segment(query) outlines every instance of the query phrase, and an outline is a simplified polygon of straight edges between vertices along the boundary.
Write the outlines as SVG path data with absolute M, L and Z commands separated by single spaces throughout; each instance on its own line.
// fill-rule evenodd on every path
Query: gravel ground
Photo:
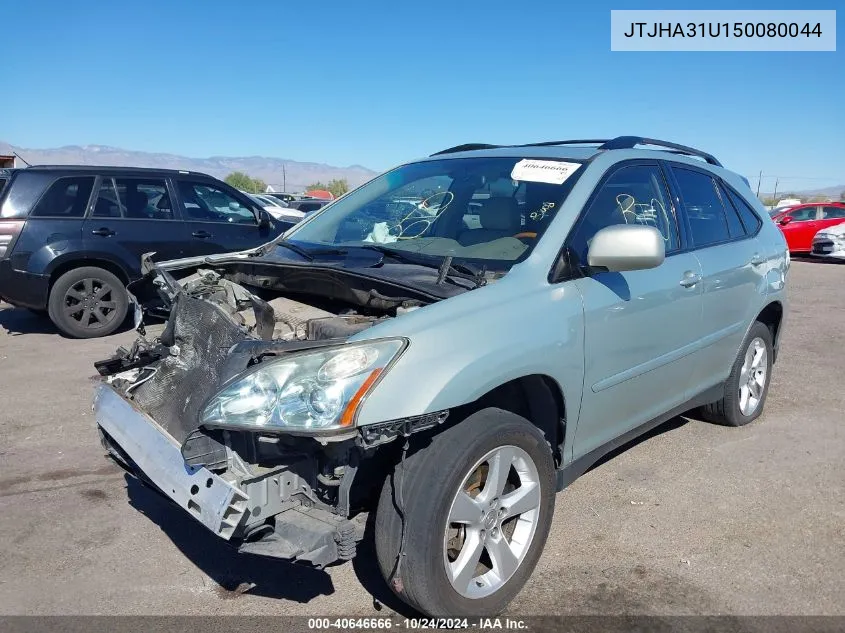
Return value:
M 509 609 L 509 615 L 576 614 L 845 614 L 845 395 L 840 378 L 845 372 L 845 266 L 797 261 L 790 274 L 791 308 L 765 414 L 747 428 L 731 429 L 678 417 L 598 466 L 558 496 L 550 539 L 533 577 Z M 87 342 L 59 337 L 47 319 L 0 303 L 0 614 L 141 614 L 384 615 L 402 607 L 390 598 L 365 545 L 355 562 L 320 571 L 251 556 L 238 556 L 187 516 L 136 483 L 102 456 L 91 413 L 93 363 L 134 338 L 133 331 Z M 373 595 L 386 602 L 383 611 L 374 610 Z

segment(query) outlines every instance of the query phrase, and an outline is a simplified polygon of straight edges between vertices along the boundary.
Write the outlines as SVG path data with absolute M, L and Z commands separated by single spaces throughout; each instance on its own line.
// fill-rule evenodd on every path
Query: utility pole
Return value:
M 286 168 L 284 164 L 282 165 L 283 173 L 283 192 L 287 192 L 286 183 Z
M 758 183 L 756 195 L 759 198 L 761 184 L 762 176 L 762 169 L 759 173 L 758 178 Z
M 779 181 L 779 179 L 776 179 L 773 196 L 773 202 L 774 206 L 777 206 L 777 189 Z

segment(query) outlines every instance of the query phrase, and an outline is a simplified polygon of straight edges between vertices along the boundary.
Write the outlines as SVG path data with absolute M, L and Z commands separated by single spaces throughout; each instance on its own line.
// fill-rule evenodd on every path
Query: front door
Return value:
M 158 262 L 187 256 L 188 242 L 187 228 L 174 210 L 171 194 L 164 178 L 156 177 L 118 177 L 104 176 L 99 179 L 97 194 L 83 226 L 83 238 L 87 250 L 93 254 L 103 253 L 119 260 L 133 278 L 140 276 L 140 260 L 143 253 L 154 252 L 153 260 Z
M 587 274 L 574 282 L 583 296 L 585 337 L 585 378 L 582 402 L 574 445 L 574 457 L 578 457 L 686 401 L 694 364 L 692 351 L 699 334 L 702 310 L 700 265 L 694 254 L 682 252 L 677 220 L 662 170 L 657 163 L 635 163 L 618 168 L 599 187 L 569 242 L 570 252 Z M 624 223 L 646 224 L 658 228 L 664 236 L 666 260 L 655 269 L 617 273 L 594 271 L 584 268 L 590 241 L 597 231 L 607 226 Z
M 788 247 L 791 252 L 809 252 L 812 247 L 812 240 L 815 235 L 820 229 L 818 218 L 819 214 L 819 207 L 814 206 L 810 207 L 802 207 L 789 212 L 783 216 L 789 218 L 788 224 L 781 224 L 781 229 L 787 241 Z
M 273 236 L 268 229 L 259 226 L 257 210 L 232 192 L 208 182 L 179 179 L 177 187 L 185 217 L 187 221 L 192 242 L 191 255 L 201 255 L 240 251 L 258 246 L 270 240 Z

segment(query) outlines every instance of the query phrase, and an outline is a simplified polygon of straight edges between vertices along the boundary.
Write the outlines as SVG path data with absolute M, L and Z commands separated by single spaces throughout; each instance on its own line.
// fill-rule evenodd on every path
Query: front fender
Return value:
M 576 419 L 580 405 L 584 371 L 583 338 L 583 306 L 580 293 L 574 284 L 567 283 L 551 286 L 545 282 L 526 288 L 519 278 L 514 277 L 420 309 L 364 331 L 355 340 L 402 335 L 411 341 L 409 347 L 364 402 L 358 416 L 359 426 L 457 407 L 474 401 L 501 384 L 523 376 L 538 374 L 549 376 L 560 386 L 566 403 L 568 419 Z

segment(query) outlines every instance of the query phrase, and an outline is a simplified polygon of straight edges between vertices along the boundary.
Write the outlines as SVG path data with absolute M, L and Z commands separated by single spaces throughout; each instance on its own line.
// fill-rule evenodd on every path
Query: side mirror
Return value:
M 270 214 L 264 209 L 258 209 L 258 227 L 261 229 L 270 228 L 272 225 Z
M 620 272 L 656 268 L 665 260 L 664 238 L 659 230 L 651 226 L 622 224 L 610 226 L 598 231 L 589 245 L 587 257 L 589 266 L 604 269 L 611 272 Z
M 779 220 L 779 224 L 782 225 L 786 225 L 793 221 L 793 218 L 790 216 L 785 216 Z

